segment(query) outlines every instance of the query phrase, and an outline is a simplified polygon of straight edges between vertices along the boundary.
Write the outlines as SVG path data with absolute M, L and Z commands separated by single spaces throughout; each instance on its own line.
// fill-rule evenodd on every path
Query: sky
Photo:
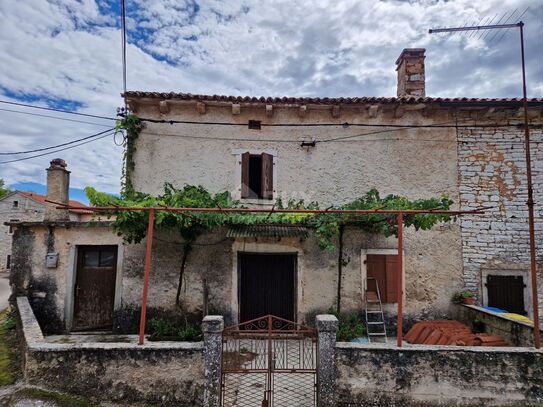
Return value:
M 503 35 L 428 35 L 428 28 L 469 25 L 499 20 L 513 22 L 528 8 L 524 15 L 527 62 L 528 97 L 543 97 L 543 40 L 543 0 L 404 0 L 371 1 L 367 0 L 126 0 L 128 36 L 127 55 L 127 90 L 166 91 L 212 94 L 264 96 L 396 96 L 395 60 L 404 48 L 426 47 L 426 92 L 428 96 L 455 97 L 521 97 L 520 55 L 518 33 L 512 29 Z M 0 9 L 0 100 L 25 103 L 115 118 L 117 107 L 121 106 L 122 78 L 120 18 L 120 0 L 1 0 Z M 45 184 L 45 167 L 52 158 L 65 158 L 71 173 L 71 184 L 75 189 L 92 186 L 104 192 L 119 193 L 122 150 L 111 136 L 68 150 L 12 163 L 4 162 L 32 155 L 7 155 L 3 153 L 32 150 L 64 143 L 112 128 L 113 121 L 31 109 L 0 103 L 0 176 L 9 185 Z M 43 115 L 81 121 L 77 122 L 54 119 Z

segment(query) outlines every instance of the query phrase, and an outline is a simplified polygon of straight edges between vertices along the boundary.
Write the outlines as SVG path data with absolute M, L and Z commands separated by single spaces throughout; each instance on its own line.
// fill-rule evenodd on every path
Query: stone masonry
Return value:
M 522 129 L 498 127 L 499 128 L 468 128 L 458 129 L 458 168 L 460 201 L 461 209 L 473 209 L 479 207 L 487 207 L 486 213 L 482 215 L 465 216 L 461 218 L 465 284 L 467 288 L 477 292 L 483 292 L 484 288 L 483 274 L 485 270 L 492 273 L 522 273 L 529 297 L 531 298 L 530 280 L 529 241 L 525 156 Z M 540 263 L 543 255 L 543 221 L 539 207 L 543 201 L 543 148 L 540 143 L 543 135 L 541 129 L 535 129 L 531 131 L 532 149 L 531 147 L 534 197 L 536 203 L 535 212 L 536 244 L 538 248 L 537 258 Z M 539 284 L 539 302 L 543 301 L 543 293 Z M 531 301 L 526 301 L 527 311 L 531 313 Z

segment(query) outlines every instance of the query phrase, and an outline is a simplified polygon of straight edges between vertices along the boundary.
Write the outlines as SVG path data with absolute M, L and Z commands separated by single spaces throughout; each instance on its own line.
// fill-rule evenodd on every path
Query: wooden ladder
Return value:
M 384 339 L 384 343 L 387 343 L 387 336 L 379 287 L 376 279 L 372 277 L 368 277 L 366 287 L 366 300 L 365 315 L 368 341 L 371 342 L 379 338 Z M 375 284 L 375 291 L 370 291 L 368 288 L 368 283 L 371 279 Z

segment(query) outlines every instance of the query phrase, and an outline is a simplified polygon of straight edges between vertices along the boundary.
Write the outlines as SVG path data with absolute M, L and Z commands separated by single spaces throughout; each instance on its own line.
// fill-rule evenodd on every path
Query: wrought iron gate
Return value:
M 318 389 L 317 372 L 317 335 L 315 329 L 271 315 L 226 328 L 223 333 L 222 356 L 221 407 L 313 407 L 317 406 Z

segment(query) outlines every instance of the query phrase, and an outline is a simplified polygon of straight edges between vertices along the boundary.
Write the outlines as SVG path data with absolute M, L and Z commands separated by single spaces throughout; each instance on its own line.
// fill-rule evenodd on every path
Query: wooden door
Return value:
M 263 254 L 239 253 L 239 310 L 240 314 L 239 321 L 242 322 L 258 318 L 269 314 L 289 320 L 295 320 L 295 294 L 296 282 L 295 275 L 297 254 Z
M 117 246 L 78 246 L 76 282 L 74 296 L 74 307 L 73 330 L 107 329 L 112 327 L 113 319 L 117 257 Z

